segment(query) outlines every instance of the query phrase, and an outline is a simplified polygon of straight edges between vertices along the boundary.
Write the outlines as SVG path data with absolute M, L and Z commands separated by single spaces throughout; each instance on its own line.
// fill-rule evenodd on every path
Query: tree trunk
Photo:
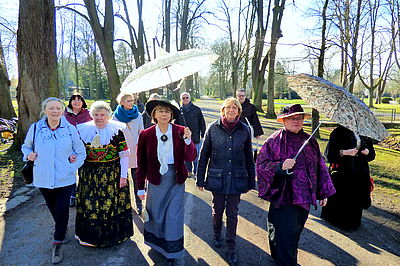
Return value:
M 326 47 L 326 38 L 327 18 L 327 14 L 326 16 L 329 0 L 325 0 L 322 12 L 322 21 L 321 38 L 321 42 L 320 53 L 318 57 L 318 65 L 317 76 L 323 78 L 324 76 L 324 63 Z M 312 110 L 312 121 L 311 119 L 312 132 L 316 131 L 315 132 L 314 137 L 316 138 L 320 138 L 320 132 L 317 128 L 319 125 L 320 120 L 319 113 L 314 107 Z
M 167 52 L 170 52 L 171 48 L 171 0 L 164 0 L 164 7 L 165 11 L 164 12 L 165 20 L 164 25 L 165 43 L 165 48 Z
M 15 143 L 18 147 L 24 140 L 25 136 L 30 124 L 38 120 L 41 109 L 40 105 L 43 100 L 50 96 L 59 96 L 58 87 L 58 76 L 57 71 L 56 48 L 55 15 L 54 0 L 20 0 L 17 40 L 18 66 L 18 85 L 17 94 L 19 117 L 18 126 L 18 130 Z
M 112 0 L 105 0 L 105 9 L 104 26 L 101 26 L 96 7 L 95 1 L 88 0 L 84 0 L 87 10 L 89 16 L 90 24 L 93 30 L 96 42 L 99 48 L 103 63 L 107 73 L 108 84 L 109 88 L 109 96 L 111 100 L 111 107 L 114 109 L 117 105 L 116 98 L 119 93 L 121 85 L 116 65 L 114 49 L 113 50 L 114 34 L 114 25 L 113 2 Z
M 282 37 L 281 24 L 283 16 L 283 13 L 285 5 L 285 0 L 275 0 L 273 11 L 273 16 L 271 36 L 271 45 L 269 53 L 269 57 L 270 57 L 269 61 L 268 82 L 268 97 L 267 114 L 267 118 L 276 118 L 275 110 L 274 105 L 274 88 L 275 68 L 276 48 L 278 40 Z
M 9 86 L 10 88 L 10 81 L 7 72 L 3 50 L 1 39 L 1 35 L 0 37 L 0 107 L 1 105 L 0 112 L 0 117 L 3 118 L 10 119 L 17 116 L 16 115 L 12 104 L 12 99 L 11 101 Z

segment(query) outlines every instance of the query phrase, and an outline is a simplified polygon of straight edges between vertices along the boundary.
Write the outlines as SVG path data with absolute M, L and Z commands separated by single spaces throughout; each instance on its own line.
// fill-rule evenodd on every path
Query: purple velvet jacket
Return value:
M 297 158 L 296 163 L 293 169 L 293 175 L 288 175 L 281 170 L 282 164 L 286 159 L 294 157 L 299 149 L 309 136 L 309 135 L 301 130 L 298 134 L 282 129 L 280 129 L 272 134 L 266 141 L 261 150 L 257 158 L 257 169 L 259 197 L 269 201 L 276 207 L 292 204 L 308 209 L 310 205 L 317 205 L 316 200 L 324 199 L 332 195 L 336 192 L 331 180 L 328 170 L 319 149 L 319 146 L 316 140 L 312 138 Z M 285 179 L 285 185 L 280 187 L 283 192 L 281 195 L 278 187 L 271 186 L 277 177 Z
M 138 190 L 143 190 L 145 186 L 145 180 L 147 179 L 151 184 L 158 185 L 161 183 L 160 166 L 157 155 L 157 145 L 158 143 L 156 133 L 156 125 L 154 125 L 142 131 L 139 136 L 137 153 L 138 167 L 136 172 L 137 176 L 136 178 Z M 176 175 L 176 179 L 178 184 L 184 183 L 188 177 L 188 173 L 184 162 L 187 161 L 191 162 L 196 158 L 197 152 L 193 141 L 188 145 L 186 145 L 182 137 L 184 133 L 184 127 L 179 125 L 172 124 L 174 164 Z

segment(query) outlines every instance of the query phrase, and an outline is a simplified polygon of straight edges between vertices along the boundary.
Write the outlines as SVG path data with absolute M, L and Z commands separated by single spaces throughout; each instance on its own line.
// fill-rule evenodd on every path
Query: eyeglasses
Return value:
M 76 99 L 72 100 L 72 102 L 81 102 L 83 100 L 79 99 Z
M 164 109 L 160 109 L 155 112 L 157 113 L 165 113 L 169 114 L 172 112 L 169 110 Z
M 189 97 L 182 97 L 182 100 L 187 99 L 189 99 Z
M 245 97 L 245 95 L 237 95 L 238 99 L 239 98 Z
M 304 117 L 295 117 L 291 116 L 293 117 L 287 117 L 286 119 L 293 121 L 303 121 L 304 119 Z
M 125 100 L 125 102 L 129 103 L 134 102 L 134 100 Z

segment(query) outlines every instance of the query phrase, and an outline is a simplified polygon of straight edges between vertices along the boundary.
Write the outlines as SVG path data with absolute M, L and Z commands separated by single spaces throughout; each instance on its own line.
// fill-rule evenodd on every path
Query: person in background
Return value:
M 75 173 L 82 164 L 86 156 L 84 145 L 80 139 L 76 128 L 69 123 L 63 115 L 62 117 L 64 107 L 63 100 L 56 98 L 48 98 L 42 102 L 42 113 L 45 115 L 36 123 L 31 125 L 29 129 L 22 148 L 23 156 L 23 161 L 34 161 L 33 178 L 33 185 L 39 188 L 46 202 L 55 223 L 51 262 L 54 264 L 60 263 L 63 259 L 62 245 L 65 239 L 69 218 L 69 202 L 72 189 L 76 181 Z
M 126 124 L 126 127 L 123 131 L 128 147 L 130 151 L 129 158 L 129 167 L 131 171 L 132 180 L 128 180 L 133 184 L 134 191 L 134 195 L 136 204 L 137 209 L 137 213 L 140 215 L 142 212 L 142 202 L 137 195 L 137 184 L 136 180 L 137 160 L 137 147 L 138 139 L 140 132 L 144 129 L 143 124 L 143 119 L 141 114 L 135 104 L 135 99 L 134 95 L 127 93 L 121 92 L 116 99 L 119 104 L 113 114 L 112 119 Z
M 293 159 L 310 135 L 303 131 L 304 117 L 310 117 L 310 113 L 305 113 L 300 104 L 285 105 L 276 121 L 283 123 L 283 127 L 272 134 L 265 142 L 257 158 L 257 170 L 259 197 L 270 202 L 267 222 L 271 255 L 278 265 L 297 265 L 298 243 L 310 210 L 311 205 L 317 206 L 317 199 L 320 206 L 326 206 L 327 198 L 336 193 L 316 139 L 312 137 L 296 159 Z
M 138 192 L 139 197 L 143 200 L 145 199 L 145 181 L 148 180 L 147 191 L 146 210 L 149 216 L 149 220 L 144 225 L 144 240 L 147 245 L 167 258 L 169 265 L 174 265 L 176 259 L 182 256 L 184 252 L 184 206 L 185 182 L 188 176 L 187 170 L 184 164 L 185 161 L 193 161 L 196 156 L 196 150 L 191 137 L 191 130 L 187 127 L 185 128 L 179 125 L 171 124 L 173 118 L 179 116 L 179 109 L 167 101 L 159 100 L 151 100 L 146 105 L 146 111 L 150 114 L 156 124 L 141 132 L 139 137 L 138 150 L 138 166 L 137 170 Z
M 330 197 L 327 205 L 322 208 L 321 217 L 333 225 L 345 230 L 356 230 L 361 226 L 361 222 L 363 209 L 368 209 L 371 205 L 371 194 L 372 184 L 370 178 L 368 161 L 369 162 L 375 159 L 375 151 L 373 145 L 372 140 L 366 137 L 358 135 L 349 129 L 339 126 L 331 132 L 327 148 L 327 158 L 330 165 L 332 179 L 337 193 Z
M 65 117 L 69 123 L 76 127 L 79 124 L 93 120 L 89 113 L 90 112 L 86 109 L 87 105 L 85 99 L 80 94 L 76 93 L 77 94 L 74 94 L 70 97 L 68 105 L 64 112 Z M 74 207 L 76 204 L 76 183 L 73 187 L 71 194 L 70 201 L 70 207 Z
M 189 177 L 195 177 L 196 175 L 198 160 L 199 153 L 202 142 L 201 140 L 204 136 L 206 128 L 204 117 L 200 108 L 192 103 L 190 98 L 190 94 L 184 91 L 180 96 L 182 104 L 181 110 L 181 114 L 177 120 L 177 123 L 180 125 L 189 127 L 192 133 L 192 140 L 196 147 L 197 155 L 196 159 L 192 162 L 184 162 L 187 168 L 189 173 Z
M 206 132 L 204 142 L 201 148 L 196 185 L 202 192 L 204 188 L 212 192 L 213 198 L 212 205 L 214 240 L 213 245 L 218 248 L 222 246 L 222 241 L 221 232 L 223 223 L 222 219 L 225 208 L 226 210 L 227 223 L 226 232 L 227 257 L 229 265 L 237 265 L 237 257 L 235 249 L 236 241 L 236 234 L 238 219 L 238 208 L 241 194 L 255 188 L 255 167 L 253 159 L 252 150 L 251 136 L 247 126 L 240 121 L 241 106 L 238 100 L 234 98 L 227 98 L 221 106 L 221 117 L 210 125 Z
M 263 130 L 258 117 L 257 113 L 257 109 L 254 105 L 250 103 L 250 100 L 246 97 L 246 93 L 244 89 L 241 89 L 236 91 L 236 97 L 239 101 L 242 106 L 242 111 L 240 119 L 241 121 L 250 127 L 253 134 L 252 139 L 253 137 L 258 139 L 260 136 L 264 134 Z
M 153 125 L 151 116 L 147 112 L 145 109 L 142 113 L 143 118 L 144 128 L 146 129 Z M 159 95 L 156 93 L 151 93 L 149 97 L 148 102 L 153 100 L 157 100 L 161 99 L 160 95 Z
M 127 180 L 129 164 L 129 149 L 122 131 L 126 125 L 117 121 L 109 120 L 112 113 L 111 107 L 106 102 L 100 101 L 95 101 L 89 110 L 93 120 L 77 126 L 81 138 L 86 148 L 87 156 L 83 165 L 79 170 L 79 178 L 76 210 L 75 233 L 75 237 L 81 245 L 95 247 L 106 247 L 115 245 L 127 240 L 133 235 L 132 212 L 129 189 L 127 185 Z

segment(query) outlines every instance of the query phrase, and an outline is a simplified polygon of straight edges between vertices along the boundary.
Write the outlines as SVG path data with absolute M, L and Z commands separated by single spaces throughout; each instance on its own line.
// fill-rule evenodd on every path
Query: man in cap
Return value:
M 264 134 L 263 130 L 258 117 L 257 113 L 257 109 L 254 105 L 250 103 L 250 100 L 246 97 L 246 93 L 244 89 L 241 89 L 236 91 L 236 98 L 238 99 L 242 106 L 242 111 L 240 119 L 241 121 L 250 127 L 253 135 L 251 136 L 258 139 L 260 136 Z
M 278 265 L 297 265 L 298 242 L 308 216 L 311 204 L 317 207 L 317 199 L 320 206 L 325 206 L 328 197 L 336 192 L 315 138 L 311 138 L 309 142 L 299 154 L 296 159 L 294 159 L 300 148 L 309 137 L 303 130 L 304 118 L 309 118 L 310 114 L 305 112 L 299 104 L 284 106 L 276 121 L 283 123 L 283 127 L 272 134 L 265 142 L 257 158 L 257 168 L 259 197 L 271 202 L 268 214 L 268 230 L 271 255 Z
M 196 174 L 198 162 L 199 152 L 201 145 L 201 140 L 204 136 L 206 130 L 206 126 L 205 122 L 204 117 L 200 108 L 192 103 L 190 98 L 190 94 L 187 92 L 183 92 L 180 97 L 182 104 L 181 110 L 181 114 L 177 120 L 177 124 L 189 127 L 192 133 L 192 140 L 195 145 L 197 152 L 196 158 L 193 162 L 185 162 L 190 177 L 194 177 Z

